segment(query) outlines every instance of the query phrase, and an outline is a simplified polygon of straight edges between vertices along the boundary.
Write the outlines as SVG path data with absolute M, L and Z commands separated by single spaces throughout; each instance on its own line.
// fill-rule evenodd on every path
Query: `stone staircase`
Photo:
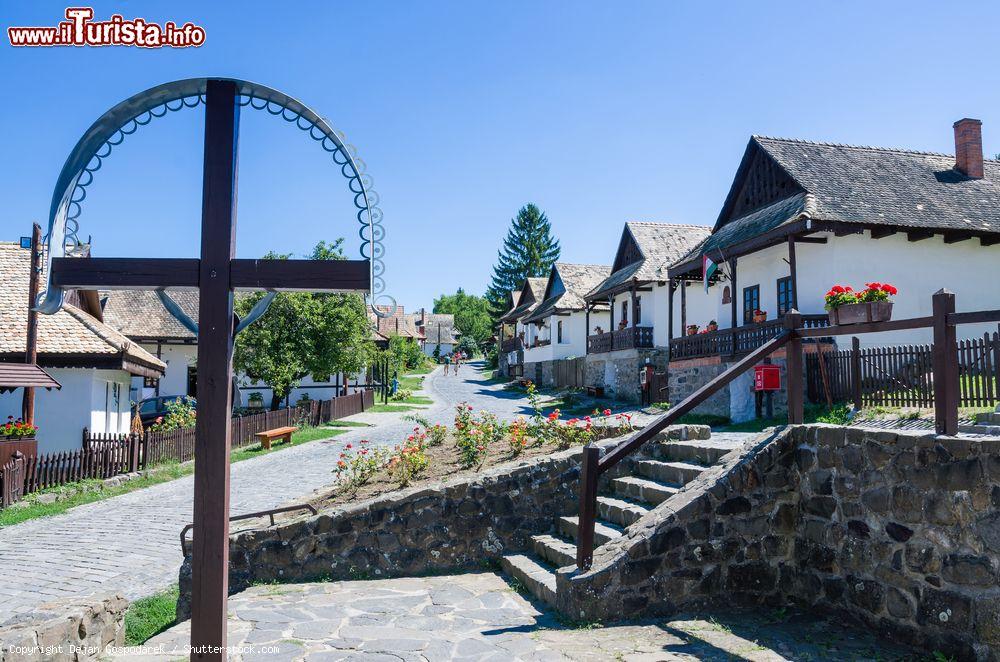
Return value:
M 724 436 L 706 440 L 668 441 L 655 440 L 649 443 L 648 455 L 652 458 L 635 461 L 633 474 L 610 479 L 604 493 L 598 496 L 594 541 L 595 549 L 623 535 L 626 529 L 652 509 L 668 499 L 727 453 L 744 442 L 745 436 Z M 500 560 L 503 571 L 538 599 L 551 606 L 556 602 L 556 569 L 575 564 L 576 554 L 577 514 L 556 517 L 551 531 L 531 536 L 533 551 L 506 555 Z
M 966 426 L 960 426 L 959 431 L 968 434 L 977 434 L 993 436 L 1000 436 L 1000 405 L 994 412 L 978 414 L 974 425 Z

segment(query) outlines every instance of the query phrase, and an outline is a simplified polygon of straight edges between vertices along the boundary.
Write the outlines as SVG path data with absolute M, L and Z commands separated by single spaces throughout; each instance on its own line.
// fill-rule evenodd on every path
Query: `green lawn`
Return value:
M 402 390 L 418 391 L 422 389 L 425 377 L 420 375 L 407 375 L 399 378 L 399 388 Z
M 115 487 L 100 489 L 101 480 L 82 481 L 33 493 L 24 498 L 27 504 L 0 510 L 0 528 L 33 519 L 60 514 L 77 506 L 110 498 L 190 475 L 194 470 L 194 462 L 181 463 L 166 463 L 152 468 L 152 473 Z M 271 451 L 265 451 L 257 444 L 232 451 L 230 461 L 235 463 L 320 439 L 331 438 L 347 432 L 347 430 L 324 427 L 307 427 L 293 433 L 291 442 L 273 445 Z M 94 486 L 93 491 L 84 491 L 52 503 L 41 503 L 37 501 L 38 495 L 65 492 L 82 485 Z
M 325 427 L 330 428 L 349 428 L 368 427 L 372 427 L 372 425 L 368 423 L 353 421 L 340 420 L 338 421 L 334 421 L 326 424 Z
M 176 608 L 179 592 L 177 584 L 165 591 L 136 601 L 129 605 L 125 617 L 125 646 L 135 646 L 143 643 L 153 636 L 167 629 L 175 623 Z
M 406 404 L 389 403 L 389 404 L 377 404 L 367 409 L 366 412 L 373 413 L 393 413 L 413 411 L 423 408 Z

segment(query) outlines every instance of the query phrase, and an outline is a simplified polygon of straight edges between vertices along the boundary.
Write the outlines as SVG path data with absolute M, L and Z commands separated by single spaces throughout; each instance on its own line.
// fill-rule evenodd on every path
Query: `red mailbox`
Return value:
M 780 370 L 779 366 L 770 364 L 755 365 L 754 384 L 755 391 L 776 391 L 781 389 Z

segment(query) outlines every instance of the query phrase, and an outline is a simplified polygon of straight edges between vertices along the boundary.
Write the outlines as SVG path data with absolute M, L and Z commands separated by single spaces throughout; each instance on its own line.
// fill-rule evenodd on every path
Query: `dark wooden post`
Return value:
M 786 380 L 788 419 L 788 424 L 802 424 L 804 415 L 802 340 L 795 333 L 795 329 L 801 327 L 801 314 L 793 308 L 785 315 L 785 327 L 793 334 L 786 347 Z
M 584 447 L 581 460 L 581 465 L 578 528 L 577 533 L 577 567 L 581 570 L 585 570 L 590 567 L 593 553 L 596 512 L 597 487 L 599 475 L 598 463 L 600 455 L 600 450 L 596 445 L 591 444 Z
M 614 336 L 615 329 L 614 314 L 614 294 L 609 295 L 609 308 L 610 316 L 608 333 L 611 334 L 609 338 L 610 342 L 610 346 L 609 350 L 614 350 Z
M 737 301 L 742 299 L 742 295 L 738 292 L 737 275 L 737 258 L 733 257 L 730 261 L 731 279 L 731 285 L 732 289 L 731 296 L 731 328 L 735 329 L 739 326 L 737 314 Z M 733 344 L 735 348 L 735 334 L 733 337 Z
M 26 347 L 25 364 L 37 364 L 37 343 L 38 313 L 35 309 L 39 292 L 39 283 L 41 264 L 41 228 L 36 222 L 32 227 L 28 304 L 26 338 Z M 29 424 L 33 424 L 34 416 L 34 387 L 25 387 L 23 392 L 22 407 L 22 420 Z
M 199 271 L 199 327 L 197 387 L 199 410 L 196 426 L 192 571 L 192 601 L 191 660 L 226 660 L 229 536 L 231 379 L 233 346 L 233 293 L 230 281 L 230 262 L 235 256 L 237 161 L 239 107 L 237 85 L 231 81 L 209 80 L 206 93 L 201 257 Z
M 934 341 L 933 352 L 933 365 L 935 416 L 935 429 L 938 434 L 955 435 L 958 431 L 959 379 L 956 332 L 956 326 L 948 322 L 947 316 L 955 311 L 955 295 L 944 288 L 933 295 L 932 305 L 934 321 L 933 332 Z
M 587 353 L 589 353 L 589 337 L 591 333 L 590 318 L 591 307 L 590 304 L 585 302 L 585 345 Z
M 670 280 L 668 284 L 668 348 L 674 337 L 674 298 L 676 286 L 674 281 Z
M 636 285 L 634 281 L 630 290 L 631 306 L 631 311 L 632 321 L 631 325 L 633 328 L 636 327 L 638 322 L 637 317 L 637 313 L 638 307 Z
M 862 407 L 862 373 L 860 353 L 860 339 L 856 336 L 852 338 L 851 365 L 851 379 L 853 403 L 855 411 L 861 411 Z
M 789 235 L 787 240 L 788 246 L 788 257 L 790 273 L 791 291 L 791 300 L 790 305 L 792 309 L 798 310 L 799 306 L 797 296 L 797 277 L 796 258 L 795 239 L 794 235 Z
M 682 279 L 680 284 L 681 296 L 681 326 L 680 331 L 681 337 L 687 336 L 687 322 L 686 299 L 687 279 Z

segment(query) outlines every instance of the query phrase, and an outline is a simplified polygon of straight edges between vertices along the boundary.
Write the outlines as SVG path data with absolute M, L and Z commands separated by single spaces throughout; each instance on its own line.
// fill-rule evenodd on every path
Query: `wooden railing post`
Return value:
M 935 293 L 932 298 L 934 347 L 932 360 L 933 364 L 935 419 L 935 429 L 938 434 L 955 435 L 958 431 L 959 379 L 956 332 L 956 326 L 948 322 L 947 316 L 955 312 L 955 294 L 943 289 Z
M 600 455 L 600 449 L 592 444 L 583 448 L 581 464 L 578 528 L 577 533 L 577 566 L 581 571 L 590 568 L 593 553 L 597 490 L 599 471 L 598 463 Z
M 787 312 L 785 316 L 785 325 L 791 334 L 786 351 L 786 380 L 788 419 L 788 424 L 802 424 L 804 416 L 803 369 L 802 344 L 801 338 L 796 335 L 795 330 L 801 326 L 802 320 L 801 314 L 794 309 Z
M 855 411 L 859 411 L 863 408 L 862 397 L 862 381 L 860 349 L 860 340 L 856 335 L 852 339 L 851 362 L 851 383 L 853 404 Z

